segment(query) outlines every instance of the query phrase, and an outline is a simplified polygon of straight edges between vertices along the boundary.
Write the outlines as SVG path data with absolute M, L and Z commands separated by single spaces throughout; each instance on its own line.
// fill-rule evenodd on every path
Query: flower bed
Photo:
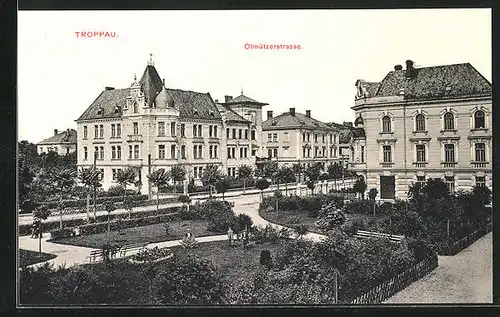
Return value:
M 129 258 L 129 262 L 133 264 L 137 264 L 152 263 L 159 262 L 170 258 L 174 256 L 173 252 L 168 248 L 161 248 L 155 247 L 151 249 L 144 249 L 140 251 L 136 254 Z

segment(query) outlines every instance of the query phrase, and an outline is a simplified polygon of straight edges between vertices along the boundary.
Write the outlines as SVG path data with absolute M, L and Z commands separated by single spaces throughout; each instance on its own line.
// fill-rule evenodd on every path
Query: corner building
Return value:
M 396 65 L 381 82 L 367 82 L 359 79 L 356 83 L 357 92 L 353 109 L 356 113 L 355 128 L 351 142 L 355 146 L 349 167 L 365 177 L 369 189 L 377 188 L 380 199 L 406 198 L 409 186 L 415 182 L 424 182 L 429 178 L 440 178 L 446 182 L 451 192 L 459 190 L 471 190 L 473 186 L 487 186 L 492 189 L 492 94 L 491 83 L 486 79 L 469 63 L 418 68 L 408 59 L 405 70 L 401 65 Z
M 209 94 L 184 90 L 167 88 L 157 71 L 152 60 L 150 60 L 140 80 L 135 79 L 129 88 L 119 89 L 107 87 L 76 121 L 78 134 L 77 144 L 78 148 L 78 167 L 83 168 L 91 167 L 94 163 L 103 173 L 102 183 L 104 190 L 116 184 L 116 173 L 121 169 L 132 167 L 137 170 L 137 180 L 141 181 L 141 192 L 149 192 L 147 175 L 151 171 L 162 168 L 168 171 L 175 165 L 185 166 L 187 173 L 187 179 L 199 180 L 207 164 L 214 164 L 220 166 L 221 171 L 228 171 L 227 148 L 227 139 L 226 130 L 229 123 L 233 124 L 234 118 L 248 130 L 248 135 L 255 135 L 259 137 L 248 143 L 260 148 L 259 143 L 262 120 L 251 121 L 252 117 L 261 118 L 262 103 L 255 102 L 250 105 L 235 98 L 223 104 L 217 105 Z M 247 157 L 244 163 L 252 165 L 255 160 L 251 156 L 258 153 L 247 149 Z M 240 115 L 233 107 L 242 109 Z M 234 164 L 235 167 L 241 165 L 244 161 Z M 248 119 L 243 118 L 246 114 L 250 115 Z

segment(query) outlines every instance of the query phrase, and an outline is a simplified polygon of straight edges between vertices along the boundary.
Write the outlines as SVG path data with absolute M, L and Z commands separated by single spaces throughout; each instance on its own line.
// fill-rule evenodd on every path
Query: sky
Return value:
M 135 73 L 140 78 L 152 53 L 156 69 L 168 88 L 207 92 L 215 99 L 223 100 L 225 95 L 239 96 L 243 88 L 244 95 L 269 105 L 264 107 L 263 114 L 270 109 L 276 115 L 294 107 L 298 113 L 311 109 L 311 116 L 325 122 L 354 121 L 353 110 L 356 80 L 379 81 L 398 64 L 404 65 L 407 59 L 412 59 L 417 67 L 441 65 L 469 62 L 491 82 L 492 55 L 491 40 L 491 9 L 426 9 L 422 10 L 321 10 L 179 11 L 18 11 L 18 140 L 27 140 L 36 143 L 52 135 L 54 129 L 76 128 L 76 120 L 107 86 L 124 89 L 132 84 Z M 246 44 L 284 44 L 301 45 L 301 50 L 245 50 Z M 88 38 L 77 37 L 76 32 L 113 31 L 116 37 Z

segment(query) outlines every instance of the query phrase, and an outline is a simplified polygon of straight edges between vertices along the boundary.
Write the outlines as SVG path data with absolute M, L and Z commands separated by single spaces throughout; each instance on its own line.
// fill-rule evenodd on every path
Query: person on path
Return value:
M 229 245 L 232 245 L 233 241 L 233 231 L 231 227 L 230 226 L 227 233 L 228 237 Z

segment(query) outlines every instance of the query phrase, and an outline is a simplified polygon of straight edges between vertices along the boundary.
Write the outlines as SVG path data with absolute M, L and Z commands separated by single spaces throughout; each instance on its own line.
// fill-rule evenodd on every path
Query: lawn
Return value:
M 39 257 L 39 252 L 31 251 L 29 250 L 19 249 L 19 263 L 20 267 L 27 266 L 52 259 L 56 257 L 56 255 L 52 254 L 42 253 L 42 257 Z
M 273 223 L 274 223 L 289 227 L 293 227 L 304 224 L 308 226 L 309 230 L 308 231 L 321 234 L 322 232 L 316 228 L 314 224 L 319 218 L 314 217 L 310 217 L 305 211 L 285 210 L 281 211 L 281 209 L 278 213 L 274 212 L 259 211 L 260 216 L 265 219 Z M 362 220 L 369 221 L 373 219 L 373 216 L 364 214 L 346 214 L 346 223 Z M 386 215 L 377 215 L 376 217 L 377 221 L 380 221 L 387 217 Z
M 137 243 L 151 243 L 174 240 L 178 240 L 183 238 L 189 228 L 192 234 L 196 237 L 215 235 L 218 234 L 207 230 L 207 221 L 199 220 L 183 220 L 170 222 L 170 234 L 167 235 L 163 224 L 158 224 L 122 229 L 121 232 L 114 231 L 91 235 L 70 237 L 54 241 L 54 243 L 68 244 L 94 248 L 100 248 L 108 242 L 114 244 L 123 245 Z

